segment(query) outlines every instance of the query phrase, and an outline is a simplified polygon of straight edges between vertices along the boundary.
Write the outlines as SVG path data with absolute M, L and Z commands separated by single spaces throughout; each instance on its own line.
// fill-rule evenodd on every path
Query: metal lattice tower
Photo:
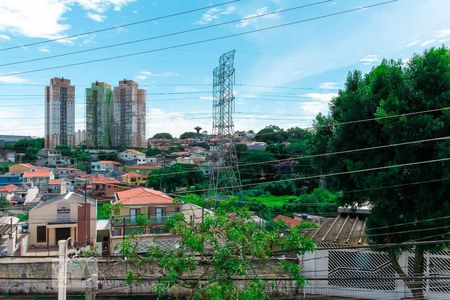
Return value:
M 210 175 L 209 192 L 216 202 L 220 196 L 226 196 L 240 194 L 241 190 L 241 185 L 236 150 L 233 140 L 234 128 L 232 115 L 234 108 L 234 97 L 233 90 L 235 70 L 233 65 L 234 61 L 235 49 L 220 56 L 219 62 L 219 66 L 214 69 L 213 74 L 213 130 L 212 157 L 210 167 Z

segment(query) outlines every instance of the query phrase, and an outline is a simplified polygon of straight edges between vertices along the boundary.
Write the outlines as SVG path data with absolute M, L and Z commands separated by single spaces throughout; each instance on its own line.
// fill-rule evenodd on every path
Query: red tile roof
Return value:
M 92 183 L 95 184 L 116 184 L 120 183 L 119 181 L 113 178 L 112 178 L 102 175 L 93 174 L 92 176 L 91 174 Z
M 10 184 L 0 187 L 0 192 L 10 192 L 16 190 L 18 187 L 16 185 L 12 184 Z
M 61 180 L 50 180 L 48 184 L 51 185 L 62 185 L 64 182 Z
M 38 177 L 40 178 L 49 177 L 51 176 L 51 172 L 49 171 L 37 171 L 33 172 L 29 171 L 26 171 L 23 176 L 23 178 L 34 178 Z
M 144 178 L 148 177 L 146 175 L 134 172 L 130 172 L 126 173 L 120 176 L 123 178 L 136 178 L 140 177 Z
M 174 202 L 173 198 L 162 192 L 147 188 L 140 187 L 142 188 L 137 188 L 123 191 L 115 193 L 118 200 L 114 203 L 120 203 L 124 205 L 138 205 L 167 204 L 173 204 Z
M 273 219 L 276 223 L 279 219 L 280 220 L 287 224 L 290 228 L 293 228 L 300 223 L 301 223 L 301 220 L 295 220 L 292 218 L 286 216 L 280 215 L 279 215 Z

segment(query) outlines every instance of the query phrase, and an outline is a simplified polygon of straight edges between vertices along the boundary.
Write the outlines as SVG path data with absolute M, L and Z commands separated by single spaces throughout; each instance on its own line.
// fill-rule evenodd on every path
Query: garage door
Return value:
M 59 240 L 67 240 L 70 236 L 70 228 L 56 228 L 55 230 L 55 234 L 56 244 L 57 244 Z

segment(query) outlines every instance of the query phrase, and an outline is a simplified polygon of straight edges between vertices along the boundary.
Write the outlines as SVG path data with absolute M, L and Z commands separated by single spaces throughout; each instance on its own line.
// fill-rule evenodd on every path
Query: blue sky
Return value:
M 384 57 L 407 60 L 413 53 L 434 46 L 450 43 L 450 2 L 446 0 L 401 0 L 390 4 L 277 29 L 164 51 L 102 62 L 25 74 L 0 77 L 0 134 L 12 134 L 42 136 L 44 131 L 44 87 L 51 77 L 60 76 L 71 79 L 76 88 L 76 129 L 84 129 L 84 104 L 85 88 L 96 80 L 115 85 L 124 78 L 136 80 L 147 92 L 147 136 L 164 131 L 177 135 L 198 125 L 211 131 L 211 109 L 212 69 L 217 65 L 220 54 L 236 48 L 236 103 L 235 126 L 237 130 L 259 129 L 272 123 L 282 127 L 309 126 L 317 112 L 326 112 L 329 101 L 343 85 L 348 71 L 358 69 L 367 72 Z M 225 1 L 203 1 L 169 0 L 163 1 L 134 0 L 0 0 L 0 49 L 127 23 L 220 3 Z M 257 0 L 242 0 L 215 8 L 72 39 L 0 52 L 0 64 L 81 50 L 230 21 L 320 1 Z M 40 61 L 0 67 L 0 74 L 8 74 L 153 49 L 252 30 L 319 16 L 367 5 L 383 2 L 383 0 L 336 0 L 305 8 L 175 36 L 97 51 Z

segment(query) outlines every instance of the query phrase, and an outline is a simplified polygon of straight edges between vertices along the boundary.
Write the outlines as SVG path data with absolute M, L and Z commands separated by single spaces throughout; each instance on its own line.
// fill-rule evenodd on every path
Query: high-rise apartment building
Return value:
M 114 88 L 113 115 L 112 146 L 115 147 L 146 147 L 146 141 L 145 137 L 146 127 L 146 91 L 143 89 L 139 89 L 138 84 L 132 80 L 125 80 L 119 81 L 119 86 Z
M 52 149 L 61 144 L 73 145 L 75 141 L 75 87 L 71 85 L 69 79 L 55 77 L 50 80 L 50 85 L 45 87 L 45 147 L 51 149 Z
M 112 119 L 112 111 L 113 107 L 112 105 L 113 95 L 111 86 L 103 82 L 93 82 L 91 87 L 86 89 L 86 144 L 88 147 L 105 148 L 111 147 Z

